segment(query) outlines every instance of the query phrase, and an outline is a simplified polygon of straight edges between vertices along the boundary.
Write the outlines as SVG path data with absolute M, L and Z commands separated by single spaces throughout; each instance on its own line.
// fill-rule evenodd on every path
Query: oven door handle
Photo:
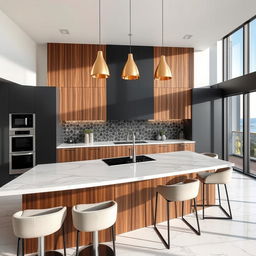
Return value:
M 31 152 L 27 152 L 29 153 L 12 153 L 10 154 L 14 156 L 27 155 L 32 155 L 35 153 Z
M 26 116 L 25 121 L 25 126 L 29 125 L 28 124 L 27 122 L 28 118 Z

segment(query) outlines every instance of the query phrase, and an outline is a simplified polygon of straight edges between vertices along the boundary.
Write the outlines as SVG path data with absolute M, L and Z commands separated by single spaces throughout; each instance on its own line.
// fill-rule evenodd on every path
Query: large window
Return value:
M 229 71 L 228 77 L 229 79 L 237 77 L 243 75 L 243 28 L 241 28 L 232 34 L 228 39 L 228 46 L 229 44 L 228 51 L 228 73 Z
M 251 175 L 256 176 L 256 92 L 246 93 L 243 95 L 238 95 L 227 98 L 226 112 L 227 120 L 225 120 L 225 137 L 226 138 L 225 145 L 225 158 L 235 164 L 235 168 Z M 223 38 L 224 60 L 224 67 L 223 68 L 224 80 L 235 78 L 252 72 L 256 72 L 256 17 L 243 24 L 243 26 L 227 36 Z
M 249 127 L 250 131 L 250 167 L 249 169 L 251 174 L 252 174 L 256 175 L 256 92 L 252 93 L 250 93 L 250 123 Z
M 249 28 L 249 36 L 250 34 L 249 41 L 249 53 L 250 51 L 249 60 L 249 71 L 252 72 L 256 71 L 256 19 L 251 22 L 250 21 Z
M 244 158 L 243 149 L 243 96 L 241 95 L 237 95 L 239 96 L 235 96 L 229 97 L 228 117 L 228 160 L 234 163 L 237 168 L 241 170 L 243 170 L 243 156 Z

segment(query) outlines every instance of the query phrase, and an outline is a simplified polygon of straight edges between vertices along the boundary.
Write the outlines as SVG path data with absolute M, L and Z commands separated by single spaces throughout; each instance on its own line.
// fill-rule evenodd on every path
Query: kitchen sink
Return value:
M 128 157 L 122 157 L 120 158 L 115 158 L 105 159 L 101 160 L 103 161 L 110 166 L 114 165 L 118 165 L 127 164 L 133 163 L 133 162 L 132 158 Z M 139 155 L 141 156 L 136 156 L 136 162 L 143 162 L 154 161 L 156 160 L 152 158 L 144 155 Z
M 133 141 L 115 141 L 112 143 L 117 144 L 133 144 Z M 135 140 L 135 144 L 141 144 L 139 143 L 143 144 L 141 143 L 147 143 L 147 141 L 141 141 L 137 140 L 136 142 Z

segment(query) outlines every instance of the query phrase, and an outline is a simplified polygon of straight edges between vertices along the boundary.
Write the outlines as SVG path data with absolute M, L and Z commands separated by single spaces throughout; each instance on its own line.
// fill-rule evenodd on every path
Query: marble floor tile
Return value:
M 256 180 L 250 178 L 235 172 L 233 174 L 232 183 L 228 186 L 233 216 L 233 220 L 202 220 L 202 212 L 199 210 L 200 225 L 202 234 L 199 236 L 195 234 L 179 219 L 175 219 L 171 220 L 171 249 L 167 251 L 156 234 L 152 226 L 133 231 L 117 236 L 116 246 L 117 250 L 117 256 L 165 256 L 169 255 L 174 256 L 249 256 L 256 255 Z M 16 239 L 12 233 L 11 220 L 11 215 L 16 211 L 20 209 L 21 201 L 21 197 L 2 197 L 0 200 L 0 256 L 14 256 L 16 252 Z M 206 215 L 213 216 L 222 216 L 222 212 L 216 207 L 206 208 Z M 166 223 L 160 223 L 158 226 L 163 235 L 167 235 L 167 228 Z M 195 217 L 193 214 L 185 216 L 193 225 L 197 223 Z M 223 206 L 227 206 L 223 187 L 221 190 L 222 194 Z M 68 256 L 75 255 L 75 248 L 68 248 Z

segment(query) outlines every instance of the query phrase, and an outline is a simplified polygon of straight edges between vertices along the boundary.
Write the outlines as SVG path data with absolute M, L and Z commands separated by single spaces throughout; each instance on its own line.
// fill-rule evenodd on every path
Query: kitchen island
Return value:
M 183 180 L 186 178 L 195 178 L 198 172 L 232 166 L 232 163 L 187 151 L 179 151 L 177 152 L 147 155 L 156 161 L 119 165 L 113 166 L 109 166 L 101 160 L 96 160 L 66 163 L 47 164 L 39 165 L 0 188 L 0 196 L 17 195 L 22 195 L 22 209 L 48 208 L 62 205 L 68 207 L 68 212 L 65 224 L 67 235 L 67 246 L 71 247 L 75 246 L 75 232 L 72 223 L 71 209 L 73 205 L 81 203 L 93 203 L 102 201 L 113 200 L 117 201 L 118 205 L 118 216 L 116 226 L 116 230 L 117 234 L 151 225 L 153 222 L 153 215 L 155 191 L 156 186 L 162 184 L 172 184 Z M 55 249 L 63 247 L 61 233 L 57 233 L 46 238 L 46 249 Z M 157 223 L 166 220 L 166 204 L 160 199 L 159 206 L 159 217 Z M 31 253 L 37 251 L 37 241 L 33 239 L 26 240 L 26 252 Z M 207 200 L 212 204 L 215 200 L 215 190 L 213 186 L 209 186 L 208 191 Z M 109 231 L 101 231 L 99 235 L 100 241 L 110 241 L 110 236 Z M 81 245 L 85 245 L 91 242 L 91 235 L 83 233 L 81 236 Z M 180 215 L 180 209 L 176 212 L 171 203 L 171 219 Z M 186 202 L 185 207 L 185 213 L 190 213 L 191 209 L 190 202 Z M 198 202 L 201 198 L 199 194 Z

